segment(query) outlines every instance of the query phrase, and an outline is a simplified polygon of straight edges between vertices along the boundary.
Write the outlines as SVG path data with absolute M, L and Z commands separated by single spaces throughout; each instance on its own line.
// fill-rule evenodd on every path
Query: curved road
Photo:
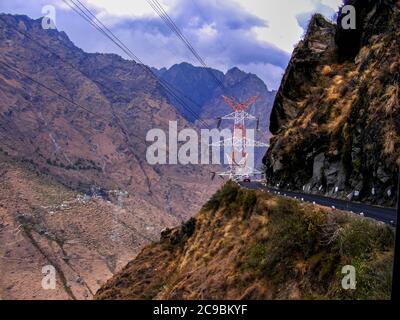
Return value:
M 340 210 L 348 211 L 384 222 L 393 226 L 395 226 L 397 221 L 396 216 L 396 209 L 384 207 L 380 207 L 338 199 L 312 194 L 306 194 L 298 192 L 275 189 L 265 186 L 260 182 L 249 182 L 251 183 L 239 182 L 240 186 L 243 188 L 258 190 L 263 190 L 272 193 L 299 199 L 305 201 L 329 207 L 333 207 Z

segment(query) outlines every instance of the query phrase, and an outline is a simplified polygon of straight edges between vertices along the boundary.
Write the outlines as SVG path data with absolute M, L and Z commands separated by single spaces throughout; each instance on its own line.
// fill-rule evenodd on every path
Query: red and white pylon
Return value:
M 246 125 L 246 120 L 256 120 L 256 118 L 247 112 L 247 111 L 256 100 L 256 96 L 249 98 L 240 104 L 225 96 L 223 97 L 225 101 L 233 110 L 233 112 L 218 119 L 221 121 L 224 120 L 233 120 L 234 122 L 232 138 L 226 139 L 213 144 L 211 146 L 219 146 L 230 147 L 232 148 L 231 155 L 227 154 L 228 163 L 229 167 L 227 171 L 218 173 L 217 174 L 221 176 L 229 176 L 230 179 L 240 178 L 257 175 L 262 173 L 254 168 L 254 166 L 248 166 L 248 157 L 249 155 L 248 148 L 253 147 L 252 151 L 254 156 L 254 147 L 268 147 L 269 145 L 252 139 L 247 137 Z

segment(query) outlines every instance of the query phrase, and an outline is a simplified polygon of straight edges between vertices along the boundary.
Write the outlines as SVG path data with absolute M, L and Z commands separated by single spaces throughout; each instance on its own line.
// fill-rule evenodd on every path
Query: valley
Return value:
M 400 120 L 400 0 L 347 0 L 343 3 L 357 7 L 356 30 L 347 31 L 341 27 L 344 13 L 337 13 L 335 22 L 319 13 L 312 14 L 303 36 L 294 49 L 278 90 L 271 90 L 259 76 L 230 65 L 223 71 L 182 61 L 159 69 L 112 53 L 86 52 L 78 47 L 64 31 L 42 28 L 42 19 L 33 19 L 25 15 L 0 13 L 0 300 L 387 300 L 391 298 L 396 218 L 394 208 L 398 200 Z M 210 154 L 201 154 L 211 146 L 210 137 L 199 139 L 206 129 L 232 129 L 232 123 L 220 118 L 234 110 L 235 128 L 244 127 L 242 116 L 247 107 L 243 101 L 253 101 L 247 127 L 257 129 L 255 139 L 271 145 L 255 152 L 256 166 L 264 175 L 259 182 L 247 175 L 233 176 L 229 180 L 217 175 L 224 167 L 209 162 Z M 241 23 L 254 24 L 250 31 L 239 27 L 236 20 L 228 21 L 237 36 L 254 36 L 254 30 L 269 23 L 247 17 Z M 194 34 L 211 39 L 218 36 L 218 24 L 211 23 Z M 343 285 L 344 271 L 352 269 L 357 273 L 351 289 Z M 189 310 L 161 306 L 157 313 L 182 315 Z M 169 34 L 155 23 L 151 29 L 152 38 L 156 33 L 166 42 Z M 135 28 L 142 32 L 141 23 L 154 23 L 149 15 L 136 20 Z M 55 271 L 55 288 L 47 288 L 43 281 Z M 269 53 L 285 55 L 272 44 Z M 196 139 L 201 149 L 187 148 Z M 236 61 L 247 60 L 250 51 Z M 124 28 L 114 21 L 113 28 Z M 190 24 L 197 25 L 198 15 Z M 234 100 L 232 109 L 227 105 Z
M 116 55 L 87 54 L 75 46 L 64 33 L 52 30 L 42 30 L 40 21 L 23 16 L 0 15 L 0 48 L 2 63 L 0 67 L 0 128 L 3 176 L 1 186 L 18 187 L 13 179 L 7 182 L 6 175 L 19 171 L 23 192 L 7 189 L 2 192 L 7 209 L 3 209 L 8 228 L 2 231 L 2 239 L 13 238 L 12 230 L 20 225 L 19 219 L 29 219 L 28 229 L 20 230 L 19 235 L 22 239 L 21 249 L 5 243 L 3 247 L 6 260 L 2 259 L 1 270 L 12 278 L 5 278 L 2 286 L 3 296 L 11 299 L 24 298 L 44 298 L 34 293 L 27 293 L 21 284 L 16 283 L 25 265 L 23 261 L 31 261 L 37 268 L 32 277 L 26 277 L 23 282 L 26 287 L 39 287 L 42 274 L 38 262 L 47 259 L 59 264 L 58 270 L 66 273 L 81 269 L 80 278 L 89 283 L 86 293 L 79 289 L 58 290 L 54 298 L 90 298 L 100 284 L 136 255 L 140 246 L 157 238 L 163 228 L 181 223 L 192 216 L 218 187 L 220 181 L 210 179 L 213 166 L 152 166 L 146 162 L 146 132 L 155 127 L 168 128 L 169 120 L 178 122 L 179 128 L 194 127 L 180 116 L 150 74 L 133 62 L 124 60 Z M 42 229 L 42 223 L 55 234 L 66 232 L 67 241 L 77 242 L 69 252 L 76 254 L 75 265 L 70 268 L 62 260 L 64 253 L 55 240 L 47 244 L 46 236 L 28 231 Z M 43 190 L 39 199 L 34 191 L 44 182 L 39 179 L 38 186 L 32 181 L 32 189 L 23 186 L 31 175 L 10 167 L 12 163 L 29 165 L 40 176 L 50 177 L 55 185 Z M 51 194 L 60 187 L 63 191 L 57 201 L 46 204 L 46 193 Z M 69 103 L 50 90 L 58 92 L 75 103 Z M 31 79 L 37 79 L 51 90 L 39 85 Z M 68 216 L 61 214 L 71 206 Z M 24 208 L 12 208 L 19 202 Z M 77 199 L 90 199 L 84 204 Z M 77 106 L 89 108 L 87 113 Z M 88 245 L 80 248 L 80 241 Z M 20 263 L 8 264 L 13 259 Z M 19 192 L 25 200 L 21 202 Z
M 95 295 L 95 299 L 239 300 L 387 300 L 391 298 L 394 244 L 394 209 L 398 176 L 399 98 L 399 37 L 400 1 L 362 1 L 354 0 L 345 2 L 358 8 L 358 30 L 346 33 L 340 26 L 341 14 L 334 25 L 319 14 L 312 16 L 306 33 L 295 49 L 275 99 L 270 118 L 271 145 L 264 158 L 267 188 L 253 188 L 246 181 L 240 185 L 229 181 L 206 203 L 196 216 L 179 227 L 163 231 L 161 239 L 145 247 L 134 261 L 129 262 L 123 270 L 108 281 Z M 361 208 L 373 204 L 387 213 L 373 217 L 386 222 L 369 219 L 366 215 L 338 210 L 330 203 L 345 203 L 344 199 L 358 202 Z M 349 291 L 343 284 L 341 275 L 347 266 L 357 273 L 356 285 Z M 296 195 L 315 200 L 311 204 Z M 155 266 L 154 261 L 165 261 L 162 265 Z M 357 203 L 352 202 L 351 207 L 355 208 Z

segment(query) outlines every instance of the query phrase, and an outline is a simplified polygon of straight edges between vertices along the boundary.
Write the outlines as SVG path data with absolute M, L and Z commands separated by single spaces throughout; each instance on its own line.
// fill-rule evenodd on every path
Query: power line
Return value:
M 146 0 L 166 23 L 170 28 L 184 43 L 200 63 L 200 64 L 206 68 L 208 68 L 204 60 L 198 53 L 191 44 L 190 42 L 175 23 L 157 0 Z M 216 81 L 223 86 L 222 82 L 220 80 L 216 78 Z M 215 77 L 213 73 L 211 74 Z
M 30 76 L 14 67 L 11 66 L 3 61 L 0 61 L 0 65 L 1 64 L 14 71 L 28 79 L 51 92 L 55 95 L 72 104 L 95 116 L 101 118 L 107 122 L 109 122 L 110 121 L 102 116 L 96 114 L 90 110 L 69 98 L 51 88 L 40 82 L 36 80 Z
M 157 0 L 146 0 L 153 9 L 160 17 L 171 30 L 176 34 L 178 38 L 182 40 L 182 41 L 189 50 L 206 70 L 214 79 L 217 83 L 222 89 L 226 90 L 225 85 L 216 76 L 210 69 L 207 65 L 204 60 L 200 55 L 195 49 L 190 42 L 168 14 Z
M 152 76 L 170 96 L 171 96 L 184 108 L 188 111 L 203 125 L 208 128 L 210 128 L 207 123 L 202 120 L 199 115 L 188 106 L 174 91 L 179 91 L 170 84 L 162 79 L 161 79 L 149 68 L 110 30 L 106 27 L 104 25 L 84 4 L 78 0 L 79 4 L 75 3 L 74 0 L 70 0 L 71 2 L 64 0 L 61 0 L 65 3 L 79 15 L 96 29 L 112 41 L 116 45 L 135 62 L 139 62 L 138 65 Z M 198 104 L 188 97 L 186 96 L 184 97 L 201 108 Z M 71 3 L 74 5 L 72 7 Z
M 186 104 L 174 91 L 180 91 L 162 79 L 158 78 L 150 68 L 149 68 L 125 45 L 123 43 L 112 31 L 107 28 L 105 33 L 102 27 L 98 25 L 97 21 L 103 25 L 99 19 L 83 4 L 79 2 L 89 14 L 89 15 L 72 0 L 70 0 L 75 6 L 73 8 L 66 0 L 62 0 L 66 3 L 76 12 L 83 18 L 108 38 L 129 56 L 130 58 L 136 62 L 140 62 L 137 64 L 146 72 L 153 76 L 156 81 L 160 84 L 162 88 L 187 110 L 206 127 L 209 128 L 208 124 L 201 120 L 199 115 L 188 106 Z M 184 97 L 194 103 L 199 107 L 199 105 L 186 96 Z M 96 20 L 94 21 L 90 18 L 92 17 Z M 76 7 L 79 9 L 78 11 L 74 8 Z
M 26 37 L 43 49 L 47 51 L 59 59 L 64 63 L 79 72 L 88 77 L 77 67 L 73 64 L 63 58 L 57 53 L 47 47 L 43 45 L 38 41 L 26 33 L 19 30 L 0 17 L 0 19 L 10 27 L 11 27 L 17 32 Z M 3 62 L 3 65 L 13 69 L 13 70 L 26 77 L 35 83 L 45 88 L 54 94 L 68 101 L 90 113 L 96 116 L 98 116 L 89 110 L 89 109 L 82 106 L 70 99 L 66 97 L 38 81 L 29 76 L 25 73 Z M 113 111 L 113 115 L 117 120 L 117 124 L 119 125 L 123 133 L 127 136 L 128 140 L 130 140 L 128 130 L 126 129 L 127 127 L 123 120 Z M 111 91 L 118 96 L 120 95 L 113 89 L 108 87 L 103 84 L 93 80 L 97 84 Z M 160 120 L 166 120 L 145 110 L 140 111 L 150 115 Z M 106 121 L 110 121 L 105 118 L 100 116 L 99 116 Z M 144 92 L 150 93 L 152 92 L 144 90 Z M 123 122 L 120 125 L 118 122 Z
M 171 30 L 172 32 L 176 34 L 179 39 L 181 39 L 184 44 L 200 63 L 211 75 L 216 81 L 218 85 L 222 88 L 223 91 L 227 91 L 226 87 L 215 75 L 210 69 L 207 65 L 202 57 L 198 53 L 194 48 L 190 42 L 183 33 L 173 20 L 168 14 L 158 0 L 146 0 L 153 9 L 160 17 Z M 234 96 L 231 100 L 236 100 Z M 197 6 L 194 1 L 192 2 Z
M 87 77 L 92 81 L 98 85 L 98 86 L 108 90 L 114 93 L 117 97 L 124 98 L 123 96 L 114 89 L 105 85 L 94 79 L 90 78 L 90 75 L 86 74 L 76 66 L 68 61 L 66 60 L 57 53 L 50 49 L 46 46 L 42 45 L 40 42 L 33 38 L 28 34 L 20 30 L 6 21 L 0 16 L 0 20 L 1 20 L 10 27 L 20 34 L 26 37 L 33 42 L 38 46 L 44 50 L 45 50 L 53 55 L 58 59 L 75 70 Z M 148 111 L 141 109 L 140 111 L 160 120 L 164 121 L 165 119 L 158 116 Z M 147 90 L 144 88 L 141 90 L 145 93 L 147 93 L 151 94 L 152 92 Z
M 153 9 L 160 17 L 166 24 L 184 43 L 193 54 L 200 63 L 200 64 L 204 66 L 206 65 L 203 59 L 198 55 L 196 51 L 191 44 L 176 25 L 174 22 L 166 12 L 158 1 L 154 0 L 146 0 Z
M 217 84 L 221 87 L 223 91 L 227 92 L 228 91 L 226 87 L 215 75 L 210 69 L 207 65 L 204 60 L 193 47 L 190 42 L 176 24 L 173 20 L 168 14 L 159 2 L 158 0 L 146 0 L 153 9 L 160 17 L 171 30 L 176 34 L 179 39 L 181 39 L 195 57 L 205 69 L 207 71 L 211 74 L 212 77 L 216 80 Z M 269 140 L 263 132 L 262 134 L 266 140 Z M 235 96 L 230 98 L 235 101 L 236 100 Z M 197 8 L 197 5 L 194 0 L 192 1 Z

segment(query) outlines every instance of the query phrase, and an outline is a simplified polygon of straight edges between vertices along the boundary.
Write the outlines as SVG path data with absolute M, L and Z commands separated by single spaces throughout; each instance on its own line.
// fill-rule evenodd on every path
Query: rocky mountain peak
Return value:
M 304 97 L 305 93 L 304 89 L 317 83 L 314 71 L 315 66 L 323 63 L 332 59 L 334 55 L 335 45 L 334 41 L 335 33 L 335 26 L 329 22 L 321 14 L 315 14 L 310 21 L 308 30 L 304 38 L 295 49 L 285 73 L 275 100 L 271 115 L 270 130 L 274 134 L 278 133 L 280 129 L 285 128 L 288 122 L 296 118 L 301 110 L 297 107 L 296 102 Z
M 53 43 L 71 48 L 79 49 L 75 46 L 68 36 L 64 31 L 60 31 L 56 29 L 52 29 L 44 30 L 42 27 L 42 18 L 36 19 L 32 19 L 25 15 L 0 14 L 0 18 L 12 28 L 13 27 L 22 32 L 31 35 L 53 41 Z
M 251 74 L 246 73 L 238 68 L 236 67 L 233 68 L 227 71 L 227 72 L 225 75 L 225 84 L 228 86 L 234 86 L 242 81 Z

